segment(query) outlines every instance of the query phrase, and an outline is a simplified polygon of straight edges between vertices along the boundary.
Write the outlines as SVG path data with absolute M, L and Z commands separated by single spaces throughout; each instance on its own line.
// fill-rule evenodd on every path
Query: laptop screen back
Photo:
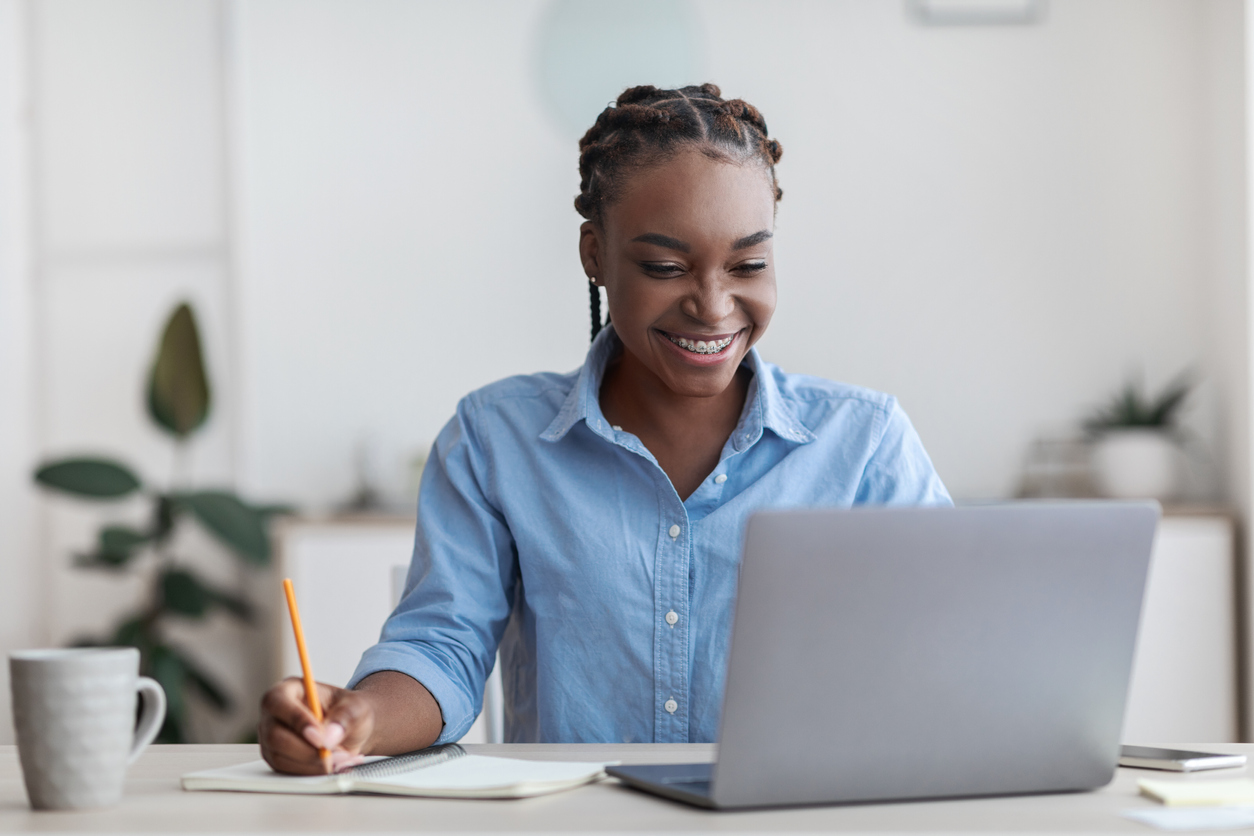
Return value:
M 1159 511 L 1155 503 L 1075 502 L 972 507 L 763 512 L 751 518 L 747 530 L 712 795 L 720 807 L 1090 789 L 1107 783 L 1113 775 L 1148 563 Z

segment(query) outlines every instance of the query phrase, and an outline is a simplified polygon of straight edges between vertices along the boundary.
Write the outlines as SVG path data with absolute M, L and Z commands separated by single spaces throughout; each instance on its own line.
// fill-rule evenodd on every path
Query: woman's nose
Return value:
M 704 324 L 714 326 L 732 314 L 735 309 L 735 301 L 729 287 L 725 283 L 713 279 L 709 280 L 698 278 L 686 302 L 686 313 Z

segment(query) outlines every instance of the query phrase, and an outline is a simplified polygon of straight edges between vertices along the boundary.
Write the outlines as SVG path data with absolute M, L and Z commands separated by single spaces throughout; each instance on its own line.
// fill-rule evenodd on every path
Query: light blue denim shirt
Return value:
M 682 502 L 657 461 L 633 434 L 613 428 L 602 415 L 598 392 L 607 363 L 622 346 L 610 327 L 592 345 L 583 368 L 569 374 L 540 374 L 508 378 L 467 395 L 436 441 L 422 478 L 415 548 L 402 601 L 383 627 L 380 642 L 365 652 L 349 686 L 376 671 L 398 670 L 423 683 L 440 704 L 445 724 L 438 743 L 460 739 L 480 712 L 485 681 L 500 646 L 507 742 L 702 742 L 716 740 L 745 521 L 762 508 L 872 504 L 947 504 L 951 501 L 908 418 L 891 396 L 813 377 L 786 374 L 751 351 L 744 362 L 754 374 L 742 414 L 713 471 L 688 499 Z

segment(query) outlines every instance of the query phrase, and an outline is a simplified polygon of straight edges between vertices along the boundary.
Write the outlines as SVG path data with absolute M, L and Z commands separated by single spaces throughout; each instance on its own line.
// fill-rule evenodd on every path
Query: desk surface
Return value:
M 1167 773 L 1120 769 L 1110 786 L 1088 793 L 738 812 L 707 812 L 635 792 L 611 781 L 549 796 L 513 801 L 438 800 L 373 796 L 291 796 L 239 793 L 183 792 L 178 779 L 185 772 L 230 765 L 258 758 L 256 746 L 240 745 L 152 746 L 130 771 L 123 803 L 109 810 L 85 812 L 33 812 L 27 804 L 14 746 L 0 746 L 0 832 L 251 832 L 444 831 L 448 832 L 633 831 L 977 832 L 1012 831 L 1055 832 L 1156 832 L 1117 815 L 1125 809 L 1155 805 L 1136 795 L 1136 779 L 1149 776 L 1164 777 Z M 713 758 L 714 746 L 705 744 L 571 745 L 467 745 L 472 753 L 559 760 L 619 760 L 629 763 L 704 761 Z M 1254 745 L 1218 744 L 1203 747 L 1212 751 L 1254 753 Z M 1244 769 L 1210 773 L 1210 777 L 1247 775 Z

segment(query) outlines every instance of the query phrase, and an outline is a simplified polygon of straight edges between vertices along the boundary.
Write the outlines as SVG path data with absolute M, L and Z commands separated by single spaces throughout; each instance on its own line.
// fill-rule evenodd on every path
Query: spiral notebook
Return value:
M 562 791 L 596 781 L 604 777 L 607 763 L 539 761 L 469 755 L 459 744 L 448 744 L 401 756 L 374 760 L 334 775 L 318 776 L 295 776 L 278 773 L 262 760 L 231 767 L 189 773 L 182 777 L 183 790 L 311 794 L 336 794 L 359 793 L 446 798 L 504 799 L 529 797 Z

